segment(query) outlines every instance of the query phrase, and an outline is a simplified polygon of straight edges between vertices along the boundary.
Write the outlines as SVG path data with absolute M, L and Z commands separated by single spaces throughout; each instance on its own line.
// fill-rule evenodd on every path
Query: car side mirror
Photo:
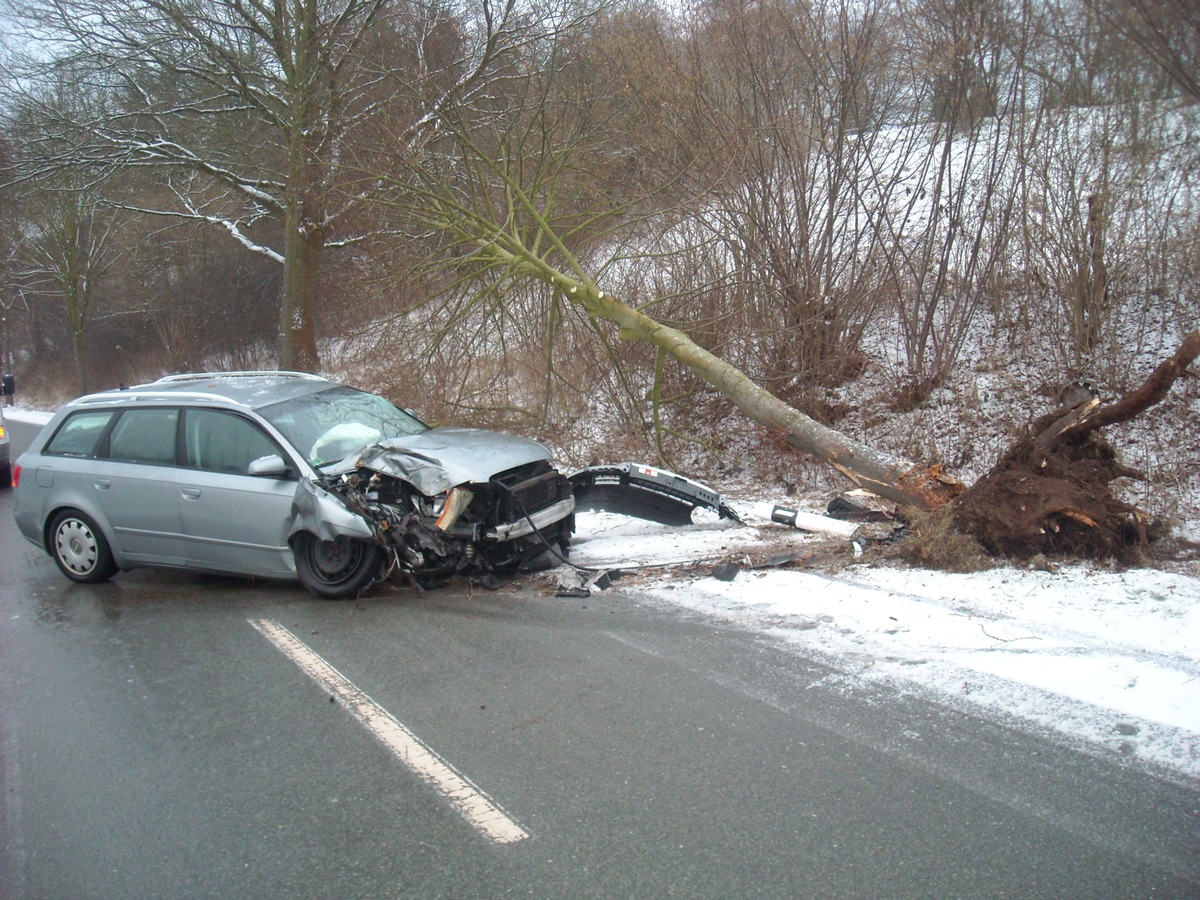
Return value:
M 15 394 L 15 382 L 13 374 L 4 374 L 0 380 L 0 395 L 10 397 Z
M 283 477 L 288 473 L 288 467 L 282 457 L 276 454 L 272 454 L 251 461 L 247 469 L 248 475 L 259 477 Z

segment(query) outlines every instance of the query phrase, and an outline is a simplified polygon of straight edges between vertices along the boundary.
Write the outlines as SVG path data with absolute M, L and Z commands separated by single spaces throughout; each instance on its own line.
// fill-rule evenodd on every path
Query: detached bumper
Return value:
M 719 493 L 710 487 L 674 472 L 647 465 L 628 463 L 592 466 L 575 473 L 569 479 L 580 510 L 599 510 L 617 513 L 673 526 L 690 525 L 693 509 L 700 507 L 716 512 L 720 517 L 741 523 L 740 518 Z

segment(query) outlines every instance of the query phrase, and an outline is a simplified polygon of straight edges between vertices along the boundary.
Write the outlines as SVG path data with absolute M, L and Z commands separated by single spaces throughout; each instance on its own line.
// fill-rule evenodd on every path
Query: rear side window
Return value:
M 176 429 L 179 413 L 177 408 L 145 408 L 124 410 L 113 428 L 109 440 L 108 458 L 115 461 L 157 464 L 174 464 L 176 460 Z
M 87 457 L 95 455 L 97 444 L 106 427 L 115 415 L 113 411 L 93 411 L 77 412 L 66 419 L 48 443 L 44 452 L 50 454 Z
M 190 409 L 185 412 L 185 433 L 186 465 L 208 471 L 246 475 L 250 463 L 264 456 L 279 455 L 286 459 L 276 444 L 267 437 L 255 424 L 237 415 L 213 410 Z

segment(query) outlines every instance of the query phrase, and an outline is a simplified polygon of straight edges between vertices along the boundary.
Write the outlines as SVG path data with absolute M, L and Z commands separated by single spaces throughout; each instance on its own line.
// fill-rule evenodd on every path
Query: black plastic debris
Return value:
M 673 526 L 691 525 L 693 511 L 699 506 L 715 512 L 721 517 L 742 524 L 742 520 L 719 493 L 706 485 L 670 471 L 647 465 L 626 462 L 622 464 L 590 466 L 568 477 L 576 502 L 576 511 L 597 510 L 617 513 Z
M 606 571 L 601 571 L 588 580 L 587 584 L 589 588 L 594 588 L 598 590 L 606 590 L 611 586 L 613 578 L 613 573 Z
M 837 496 L 827 505 L 827 513 L 830 517 L 847 521 L 866 522 L 886 522 L 894 519 L 888 513 L 873 509 L 843 496 Z
M 741 566 L 735 563 L 726 561 L 716 564 L 713 568 L 711 573 L 712 577 L 720 581 L 727 582 L 732 582 L 741 570 Z

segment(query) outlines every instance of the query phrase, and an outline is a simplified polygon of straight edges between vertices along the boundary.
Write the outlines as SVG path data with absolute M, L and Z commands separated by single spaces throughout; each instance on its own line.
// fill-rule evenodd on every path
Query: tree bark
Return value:
M 324 234 L 311 220 L 304 216 L 302 207 L 294 217 L 289 211 L 285 241 L 283 283 L 281 289 L 277 362 L 279 368 L 317 373 L 321 365 L 316 340 L 315 315 L 321 262 L 324 250 Z
M 1062 441 L 1077 439 L 1090 432 L 1130 420 L 1166 397 L 1174 383 L 1200 354 L 1200 331 L 1194 331 L 1185 336 L 1178 350 L 1154 370 L 1141 386 L 1112 404 L 1103 407 L 1094 399 L 1075 407 L 1059 418 L 1040 420 L 1035 427 L 1040 428 L 1033 444 L 1041 452 L 1048 452 Z
M 878 451 L 825 426 L 787 404 L 756 383 L 743 372 L 694 342 L 689 336 L 638 311 L 602 291 L 591 280 L 569 277 L 532 253 L 517 256 L 493 243 L 483 251 L 505 261 L 513 270 L 556 287 L 571 302 L 584 307 L 589 314 L 618 325 L 621 339 L 648 341 L 712 385 L 750 419 L 782 437 L 788 445 L 821 458 L 855 484 L 895 503 L 924 510 L 936 509 L 965 489 L 961 482 L 941 472 L 939 466 L 925 467 Z

